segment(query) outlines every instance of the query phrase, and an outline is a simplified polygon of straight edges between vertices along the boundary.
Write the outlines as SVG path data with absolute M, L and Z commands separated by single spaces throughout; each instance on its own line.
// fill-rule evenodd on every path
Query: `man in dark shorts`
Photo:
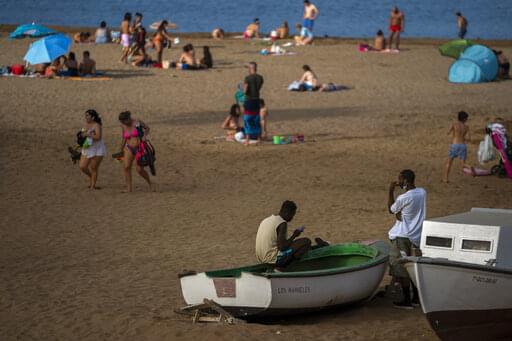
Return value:
M 244 122 L 245 144 L 248 145 L 250 139 L 260 142 L 261 138 L 260 109 L 260 91 L 263 85 L 264 81 L 263 77 L 257 73 L 257 64 L 254 62 L 249 62 L 248 69 L 249 75 L 245 78 L 244 83 L 245 102 L 244 103 L 244 114 L 243 116 Z

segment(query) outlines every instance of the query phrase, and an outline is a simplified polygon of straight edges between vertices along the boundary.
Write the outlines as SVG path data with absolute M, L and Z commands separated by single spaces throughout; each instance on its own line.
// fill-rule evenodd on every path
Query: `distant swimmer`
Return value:
M 457 18 L 458 36 L 460 39 L 464 39 L 465 36 L 467 32 L 468 21 L 467 20 L 461 13 L 462 12 L 457 12 L 456 14 Z
M 244 33 L 244 38 L 246 39 L 255 38 L 259 38 L 260 36 L 260 31 L 259 33 L 260 27 L 260 22 L 258 18 L 255 18 L 253 22 L 254 23 L 249 24 L 246 29 Z
M 392 42 L 396 34 L 396 49 L 399 49 L 400 40 L 400 36 L 401 32 L 404 32 L 405 22 L 405 16 L 403 12 L 399 10 L 399 9 L 396 5 L 390 15 L 389 24 L 389 30 L 390 32 L 388 40 L 388 48 L 392 49 Z
M 314 23 L 319 14 L 319 11 L 317 7 L 308 0 L 304 0 L 304 9 L 303 24 L 302 26 L 306 28 L 310 31 L 312 32 L 313 30 Z

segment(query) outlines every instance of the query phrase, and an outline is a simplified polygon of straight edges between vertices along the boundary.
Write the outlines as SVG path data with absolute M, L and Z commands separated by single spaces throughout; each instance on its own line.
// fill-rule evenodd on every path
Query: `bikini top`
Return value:
M 136 125 L 130 132 L 126 131 L 123 131 L 123 138 L 126 140 L 128 140 L 133 137 L 139 137 L 139 133 Z

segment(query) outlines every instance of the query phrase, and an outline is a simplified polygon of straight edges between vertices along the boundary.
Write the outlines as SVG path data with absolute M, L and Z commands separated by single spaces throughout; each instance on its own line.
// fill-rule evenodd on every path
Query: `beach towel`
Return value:
M 478 161 L 482 164 L 493 160 L 496 158 L 495 151 L 492 141 L 491 136 L 487 134 L 486 134 L 483 141 L 481 141 L 479 147 L 477 155 L 478 157 Z

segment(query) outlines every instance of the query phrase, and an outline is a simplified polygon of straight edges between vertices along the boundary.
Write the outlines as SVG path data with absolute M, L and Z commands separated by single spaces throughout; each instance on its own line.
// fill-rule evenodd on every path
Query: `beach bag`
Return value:
M 138 164 L 142 167 L 149 167 L 152 175 L 155 176 L 156 174 L 156 169 L 154 163 L 156 160 L 156 156 L 155 158 L 156 153 L 154 148 L 152 144 L 151 144 L 149 140 L 145 140 L 140 142 L 139 149 L 136 154 L 135 158 Z
M 86 141 L 87 138 L 88 137 L 83 135 L 81 129 L 76 135 L 76 142 L 78 146 L 82 147 Z
M 492 140 L 490 136 L 491 135 L 486 134 L 483 141 L 480 142 L 478 153 L 478 161 L 482 164 L 494 160 L 496 157 L 496 155 Z
M 12 73 L 15 75 L 20 75 L 24 74 L 24 65 L 18 64 L 16 64 L 11 66 Z

